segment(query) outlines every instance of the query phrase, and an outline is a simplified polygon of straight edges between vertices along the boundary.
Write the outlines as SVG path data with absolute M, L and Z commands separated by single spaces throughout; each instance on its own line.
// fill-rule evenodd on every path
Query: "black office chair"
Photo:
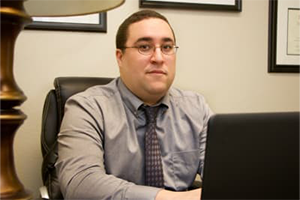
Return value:
M 86 89 L 92 86 L 97 85 L 103 85 L 108 83 L 113 79 L 111 78 L 81 77 L 59 77 L 54 80 L 54 85 L 55 89 L 50 90 L 46 97 L 43 110 L 42 122 L 41 141 L 41 146 L 43 158 L 42 169 L 42 177 L 43 183 L 45 187 L 41 187 L 41 195 L 43 199 L 44 197 L 43 193 L 49 196 L 49 199 L 63 199 L 62 193 L 61 193 L 56 172 L 55 165 L 58 157 L 57 148 L 57 135 L 59 131 L 61 123 L 64 113 L 64 107 L 66 102 L 69 97 Z M 201 181 L 195 181 L 191 189 L 201 187 Z
M 60 189 L 57 176 L 55 167 L 55 163 L 58 157 L 57 150 L 57 135 L 59 131 L 61 123 L 64 113 L 64 108 L 66 101 L 69 97 L 86 89 L 92 86 L 97 85 L 101 85 L 109 83 L 113 78 L 82 77 L 59 77 L 54 80 L 54 85 L 55 89 L 50 90 L 45 100 L 43 111 L 42 121 L 41 142 L 41 146 L 43 158 L 42 169 L 42 180 L 50 199 L 63 199 Z

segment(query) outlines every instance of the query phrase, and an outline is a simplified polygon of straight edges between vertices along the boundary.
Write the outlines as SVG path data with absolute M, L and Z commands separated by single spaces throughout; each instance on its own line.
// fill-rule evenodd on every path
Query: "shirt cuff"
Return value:
M 157 194 L 163 188 L 158 188 L 147 186 L 135 185 L 131 185 L 133 186 L 129 187 L 127 191 L 126 190 L 125 199 L 128 200 L 154 200 Z

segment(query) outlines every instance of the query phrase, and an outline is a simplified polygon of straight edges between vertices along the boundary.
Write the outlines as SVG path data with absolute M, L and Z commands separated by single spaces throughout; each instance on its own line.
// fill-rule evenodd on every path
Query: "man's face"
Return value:
M 148 104 L 154 104 L 164 96 L 173 82 L 175 76 L 176 54 L 166 55 L 162 52 L 160 48 L 156 48 L 154 52 L 149 55 L 144 55 L 138 52 L 137 48 L 128 48 L 123 52 L 117 48 L 116 55 L 119 66 L 121 78 L 126 86 L 137 96 L 143 101 Z M 128 37 L 125 47 L 131 47 L 143 45 L 154 45 L 155 47 L 159 47 L 166 44 L 175 45 L 174 37 L 170 26 L 163 20 L 155 18 L 150 18 L 131 24 L 128 30 Z

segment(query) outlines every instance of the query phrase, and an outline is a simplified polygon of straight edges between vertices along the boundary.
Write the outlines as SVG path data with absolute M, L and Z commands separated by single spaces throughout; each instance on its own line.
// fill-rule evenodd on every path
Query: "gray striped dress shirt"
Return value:
M 92 87 L 70 98 L 66 104 L 64 117 L 58 138 L 59 145 L 58 150 L 59 157 L 56 164 L 62 193 L 66 199 L 137 200 L 153 200 L 160 188 L 145 186 L 144 163 L 144 137 L 146 126 L 145 114 L 141 108 L 143 102 L 128 90 L 119 77 L 107 85 Z M 157 118 L 157 134 L 161 147 L 164 182 L 166 188 L 179 191 L 187 189 L 193 182 L 197 173 L 202 174 L 208 120 L 212 112 L 202 96 L 193 92 L 183 91 L 171 87 L 166 96 L 159 102 L 160 108 Z

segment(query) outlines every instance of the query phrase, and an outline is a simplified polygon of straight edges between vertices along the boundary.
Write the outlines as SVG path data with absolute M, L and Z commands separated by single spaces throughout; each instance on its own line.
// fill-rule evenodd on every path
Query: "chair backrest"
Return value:
M 50 199 L 64 199 L 60 191 L 57 175 L 56 174 L 55 163 L 58 157 L 57 150 L 57 135 L 59 131 L 61 123 L 64 113 L 64 107 L 66 102 L 69 97 L 75 94 L 83 91 L 92 86 L 97 85 L 103 85 L 108 83 L 114 79 L 110 78 L 84 77 L 59 77 L 54 80 L 54 85 L 55 89 L 50 90 L 45 100 L 43 111 L 42 121 L 41 140 L 41 146 L 43 158 L 42 171 L 42 179 L 44 184 L 47 188 Z

